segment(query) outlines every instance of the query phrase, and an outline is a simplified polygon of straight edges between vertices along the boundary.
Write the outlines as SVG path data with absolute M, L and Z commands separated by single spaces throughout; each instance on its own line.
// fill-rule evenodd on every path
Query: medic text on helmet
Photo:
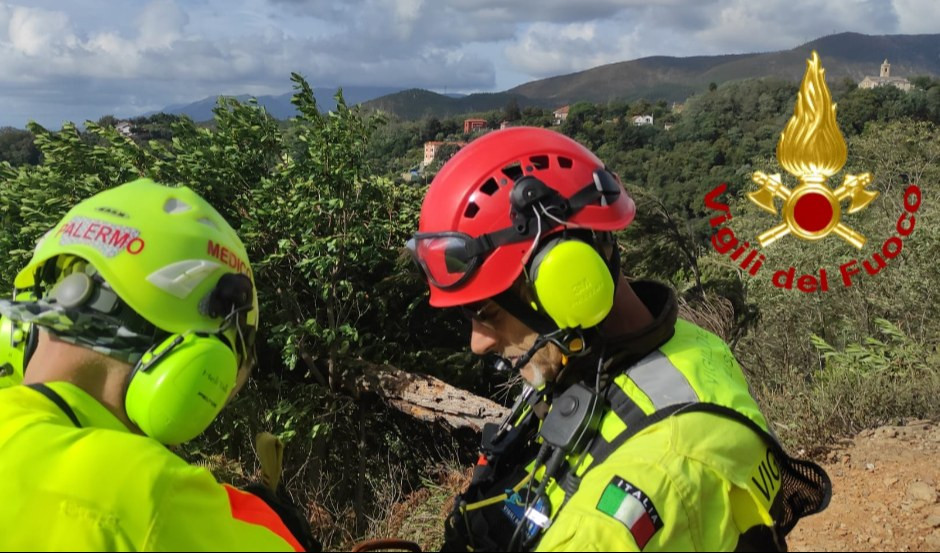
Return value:
M 241 259 L 233 252 L 222 245 L 210 240 L 208 242 L 208 254 L 218 259 L 224 264 L 251 278 L 251 273 L 249 265 Z
M 74 217 L 59 228 L 55 235 L 60 238 L 60 245 L 82 244 L 90 246 L 98 250 L 106 257 L 113 257 L 123 250 L 133 255 L 139 254 L 145 248 L 145 242 L 140 236 L 140 229 L 118 225 L 85 217 Z

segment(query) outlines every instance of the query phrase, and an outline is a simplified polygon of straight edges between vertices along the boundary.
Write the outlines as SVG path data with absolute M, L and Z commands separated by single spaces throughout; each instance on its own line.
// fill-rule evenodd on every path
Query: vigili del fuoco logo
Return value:
M 812 242 L 823 240 L 833 235 L 860 250 L 866 245 L 866 237 L 851 228 L 849 216 L 865 209 L 880 193 L 866 188 L 873 181 L 870 173 L 844 175 L 840 186 L 833 190 L 826 181 L 841 170 L 847 160 L 847 146 L 836 122 L 836 105 L 832 103 L 817 52 L 813 51 L 798 94 L 795 110 L 778 142 L 777 159 L 785 171 L 797 179 L 797 183 L 791 190 L 779 173 L 769 175 L 759 171 L 752 174 L 752 180 L 759 188 L 748 193 L 749 200 L 780 221 L 756 237 L 760 247 L 766 248 L 779 240 L 796 239 Z M 862 274 L 876 275 L 903 250 L 903 242 L 914 230 L 916 213 L 921 203 L 921 190 L 912 183 L 904 191 L 904 210 L 897 220 L 894 233 L 868 256 L 841 264 L 831 281 L 825 267 L 812 274 L 796 275 L 795 266 L 775 271 L 771 278 L 775 286 L 806 292 L 827 291 L 841 280 L 843 286 L 850 287 Z M 766 255 L 746 242 L 741 243 L 731 228 L 723 225 L 732 218 L 729 207 L 717 199 L 728 187 L 723 182 L 705 196 L 705 207 L 723 213 L 710 218 L 710 226 L 717 229 L 710 239 L 717 253 L 728 255 L 752 276 L 756 276 L 766 262 Z M 782 205 L 778 214 L 777 199 Z

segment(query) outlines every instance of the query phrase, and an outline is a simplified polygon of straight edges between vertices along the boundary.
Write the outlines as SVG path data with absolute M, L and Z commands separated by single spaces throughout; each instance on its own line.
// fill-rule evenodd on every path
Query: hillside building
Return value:
M 654 121 L 652 115 L 646 114 L 648 115 L 637 115 L 632 118 L 634 126 L 652 125 Z
M 899 89 L 906 92 L 912 88 L 912 84 L 905 78 L 901 77 L 892 77 L 890 74 L 890 64 L 886 58 L 881 66 L 880 76 L 867 76 L 858 84 L 859 88 L 870 89 L 880 86 L 894 86 Z
M 464 120 L 464 125 L 463 130 L 464 134 L 469 134 L 475 131 L 480 130 L 487 130 L 487 123 L 486 119 L 476 118 L 469 118 Z
M 456 146 L 461 147 L 467 144 L 465 142 L 443 141 L 429 141 L 424 144 L 424 156 L 422 164 L 422 168 L 431 164 L 434 160 L 439 148 L 446 144 L 458 145 Z
M 117 122 L 114 128 L 121 134 L 126 137 L 130 137 L 133 135 L 132 128 L 132 123 L 129 121 L 123 120 Z
M 554 125 L 559 125 L 565 121 L 568 115 L 570 105 L 566 105 L 557 109 L 553 112 L 554 120 Z

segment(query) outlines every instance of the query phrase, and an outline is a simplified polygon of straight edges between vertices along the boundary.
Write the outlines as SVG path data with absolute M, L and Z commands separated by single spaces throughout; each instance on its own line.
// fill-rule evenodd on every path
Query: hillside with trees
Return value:
M 474 456 L 475 429 L 422 420 L 378 389 L 377 373 L 401 379 L 434 377 L 474 395 L 505 403 L 513 385 L 468 353 L 466 323 L 453 312 L 429 308 L 426 287 L 401 247 L 415 229 L 425 184 L 443 158 L 410 184 L 401 175 L 421 165 L 424 141 L 473 139 L 479 134 L 463 135 L 462 116 L 393 121 L 346 104 L 340 95 L 334 111 L 323 115 L 307 82 L 294 75 L 296 117 L 281 123 L 255 104 L 225 98 L 215 107 L 213 124 L 201 127 L 185 116 L 158 122 L 166 132 L 143 139 L 121 135 L 108 120 L 51 131 L 34 124 L 27 129 L 38 156 L 23 146 L 26 135 L 14 132 L 6 152 L 27 152 L 0 159 L 0 251 L 7 260 L 0 277 L 7 289 L 37 240 L 72 204 L 103 189 L 146 175 L 166 184 L 190 186 L 214 204 L 244 239 L 256 275 L 261 312 L 258 365 L 253 380 L 204 436 L 180 449 L 181 455 L 209 466 L 222 478 L 241 484 L 259 474 L 250 439 L 260 430 L 269 430 L 286 442 L 285 481 L 328 548 L 348 548 L 357 538 L 406 531 L 396 504 L 413 492 L 433 499 L 447 479 Z M 940 80 L 924 76 L 908 94 L 887 86 L 867 91 L 841 80 L 831 86 L 850 157 L 843 172 L 872 172 L 880 198 L 867 209 L 846 217 L 870 243 L 862 253 L 833 237 L 808 246 L 799 240 L 782 240 L 765 252 L 780 267 L 791 265 L 804 274 L 868 254 L 892 234 L 904 204 L 903 189 L 913 182 L 923 191 L 915 229 L 882 273 L 825 293 L 810 294 L 774 287 L 768 275 L 755 279 L 712 248 L 706 193 L 725 182 L 734 232 L 752 238 L 778 221 L 746 201 L 753 171 L 781 172 L 774 155 L 779 135 L 793 111 L 797 81 L 752 78 L 715 87 L 690 98 L 680 110 L 665 102 L 625 101 L 572 103 L 567 119 L 556 128 L 598 152 L 638 202 L 637 220 L 618 236 L 625 273 L 632 278 L 654 278 L 670 283 L 680 294 L 683 315 L 725 338 L 733 347 L 776 431 L 790 448 L 822 453 L 837 438 L 906 417 L 940 417 L 939 311 L 940 232 L 936 191 L 940 178 Z M 505 101 L 496 109 L 478 111 L 491 124 L 554 126 L 551 110 Z M 652 125 L 634 125 L 632 115 L 653 114 Z M 435 547 L 436 528 L 425 527 L 426 547 Z

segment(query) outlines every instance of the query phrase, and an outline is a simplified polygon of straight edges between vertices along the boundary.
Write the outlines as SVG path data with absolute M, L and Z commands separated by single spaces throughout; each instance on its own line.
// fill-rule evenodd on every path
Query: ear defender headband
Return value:
M 204 432 L 222 409 L 236 385 L 240 361 L 235 349 L 245 347 L 229 343 L 222 333 L 233 325 L 244 325 L 240 320 L 251 306 L 252 284 L 247 276 L 239 274 L 227 274 L 222 276 L 201 307 L 206 315 L 225 318 L 219 330 L 213 333 L 191 332 L 171 335 L 147 351 L 134 368 L 126 393 L 125 406 L 128 417 L 148 435 L 167 445 L 173 445 L 189 441 Z M 243 357 L 248 351 L 241 351 Z

